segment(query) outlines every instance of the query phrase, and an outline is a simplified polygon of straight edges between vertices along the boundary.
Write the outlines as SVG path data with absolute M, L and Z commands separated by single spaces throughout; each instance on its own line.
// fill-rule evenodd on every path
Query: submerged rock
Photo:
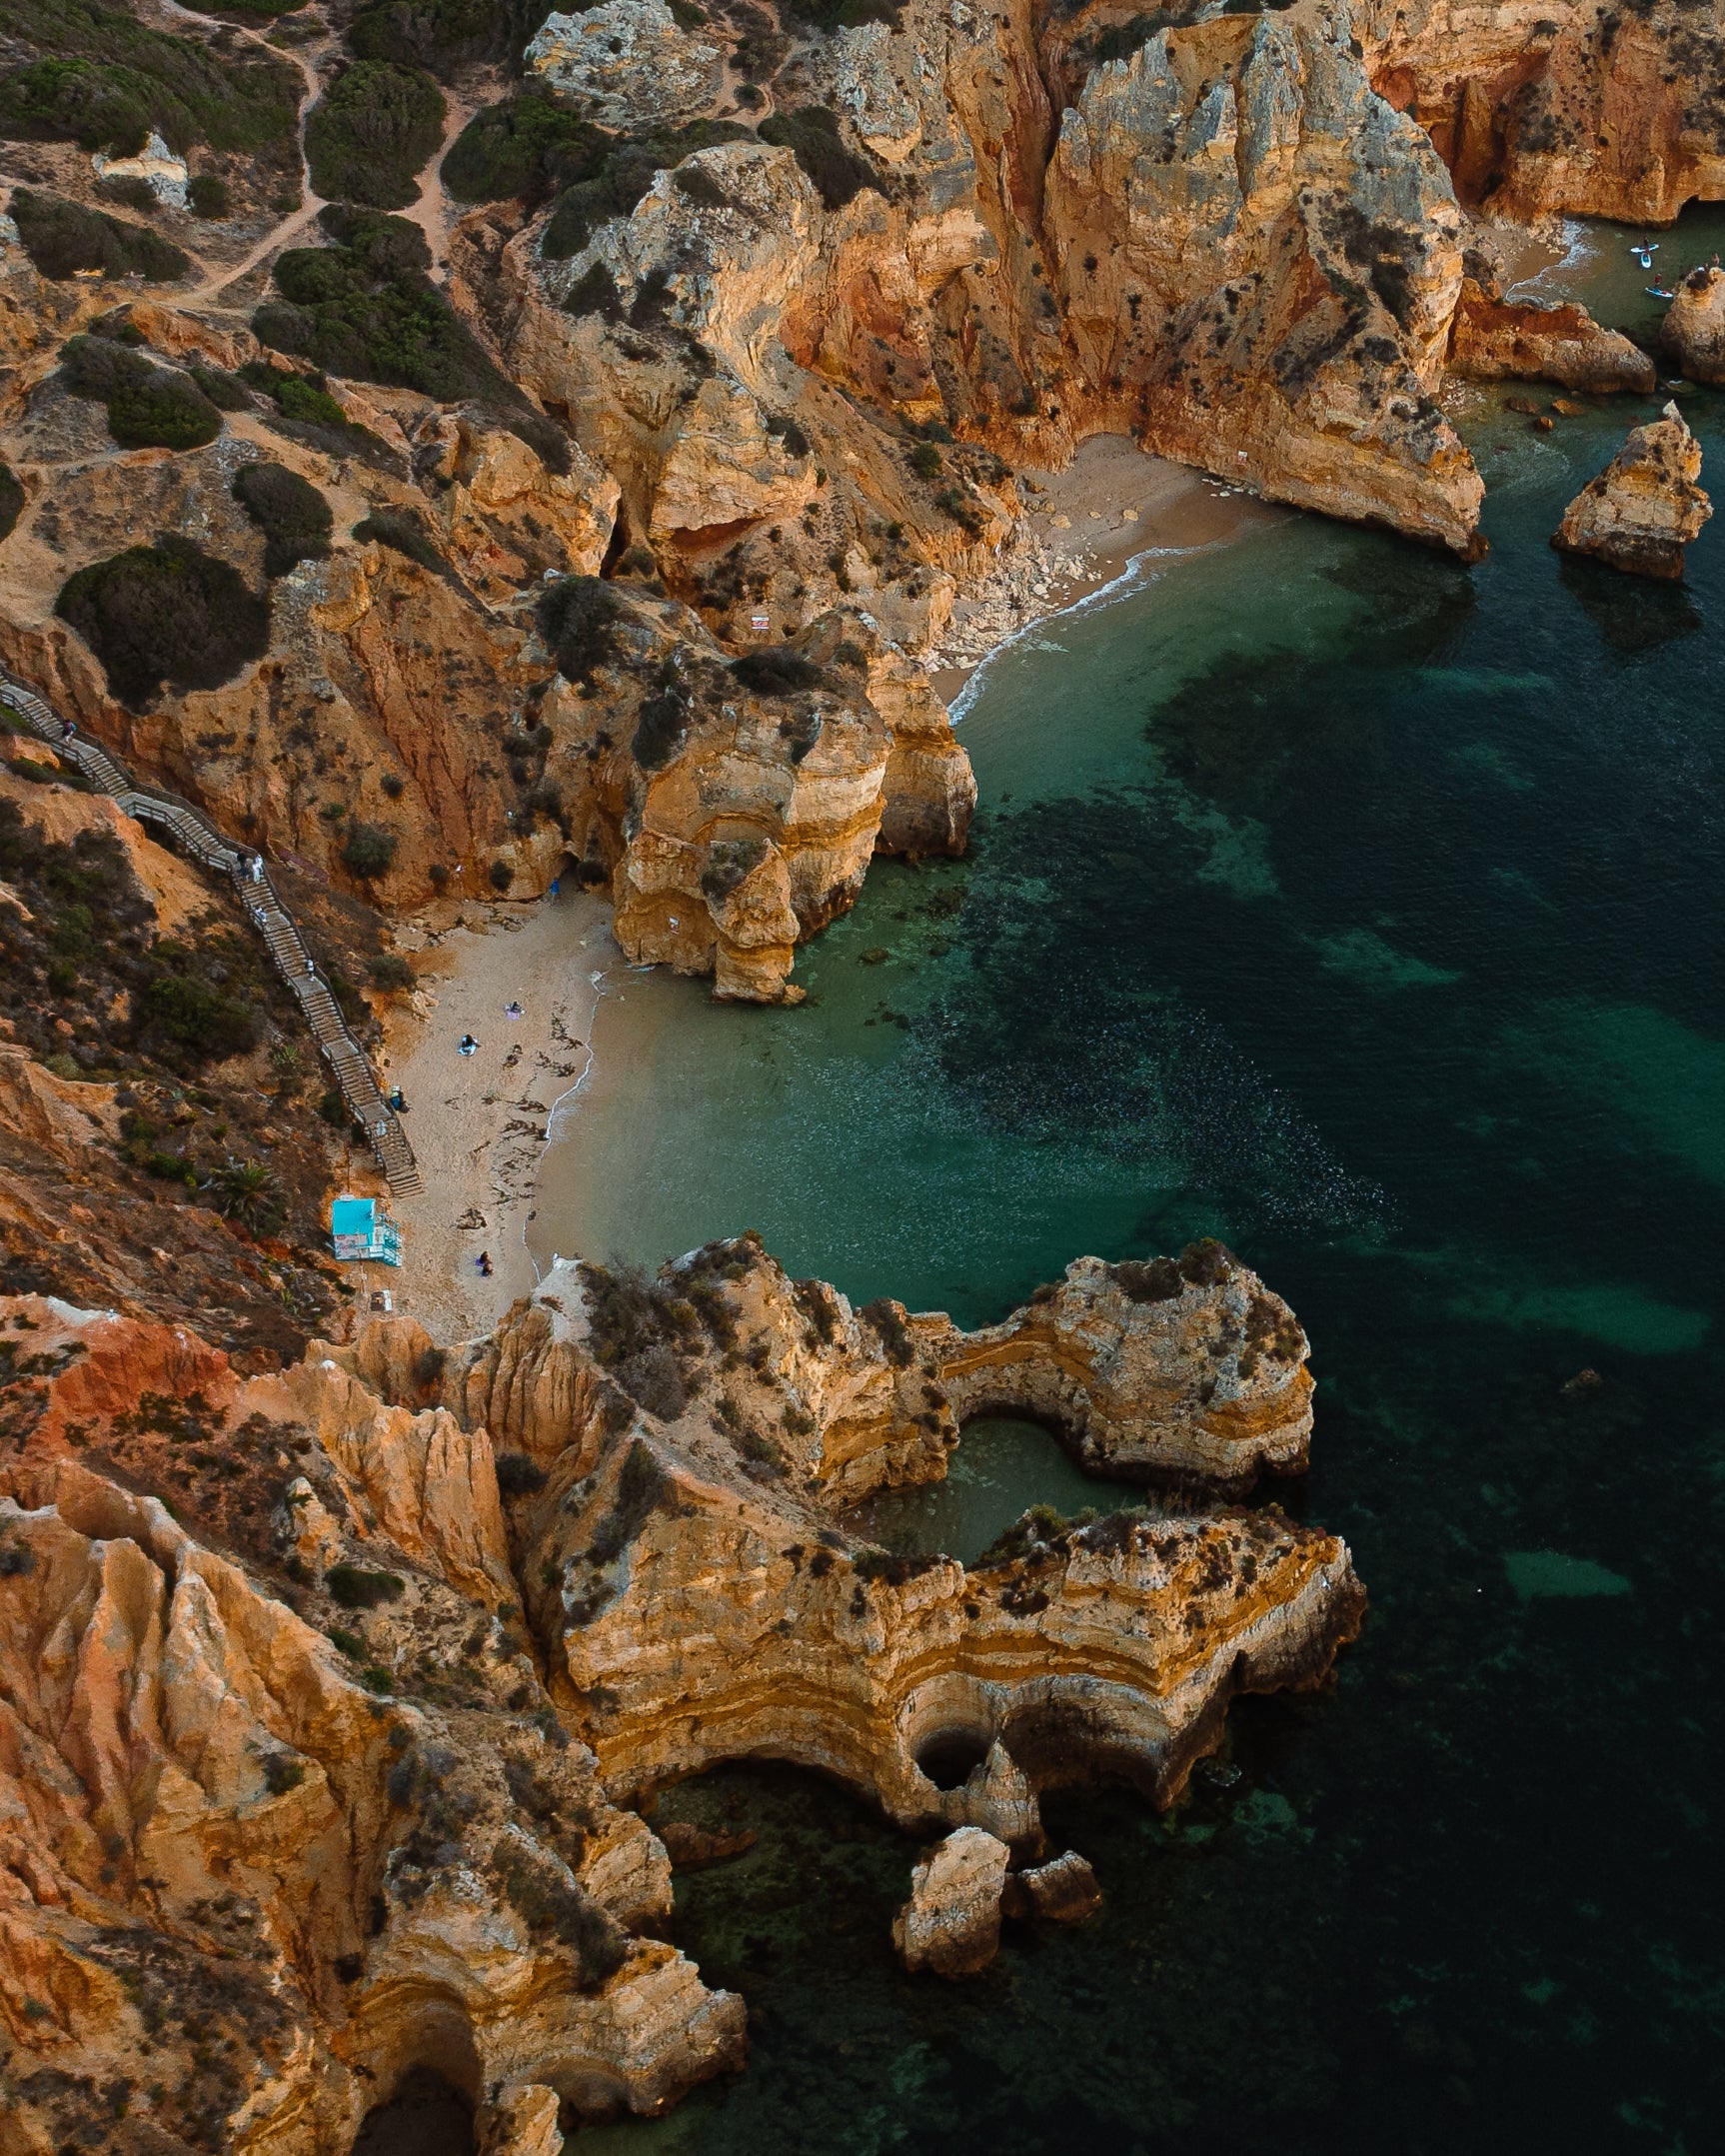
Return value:
M 1702 451 L 1674 403 L 1666 404 L 1662 419 L 1633 430 L 1613 462 L 1571 502 L 1551 543 L 1561 551 L 1594 557 L 1624 572 L 1673 581 L 1683 575 L 1684 552 L 1713 513 L 1708 495 L 1698 486 Z
M 893 1943 L 908 1971 L 926 1968 L 949 1979 L 975 1973 L 991 1962 L 998 1948 L 1001 1918 L 1001 1898 L 1009 1855 L 1006 1845 L 980 1828 L 964 1826 L 949 1834 L 913 1871 L 911 1897 L 893 1920 Z

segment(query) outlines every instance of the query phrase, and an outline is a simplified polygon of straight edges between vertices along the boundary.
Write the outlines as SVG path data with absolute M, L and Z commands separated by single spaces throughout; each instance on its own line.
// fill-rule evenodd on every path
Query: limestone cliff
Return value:
M 369 2104 L 425 2064 L 489 2105 L 487 2131 L 555 2137 L 555 2112 L 656 2111 L 699 2078 L 743 2062 L 743 2011 L 660 1936 L 671 1908 L 667 1852 L 627 1801 L 722 1757 L 788 1757 L 843 1776 L 909 1828 L 969 1828 L 993 1867 L 974 1922 L 916 1921 L 916 1949 L 938 1967 L 972 1966 L 997 1933 L 1002 1866 L 1040 1853 L 1039 1790 L 1105 1768 L 1165 1804 L 1218 1734 L 1232 1692 L 1316 1681 L 1358 1625 L 1363 1598 L 1342 1542 L 1271 1512 L 1213 1511 L 1194 1495 L 1084 1523 L 1032 1512 L 975 1564 L 897 1559 L 847 1532 L 844 1512 L 860 1491 L 943 1472 L 980 1358 L 1012 1336 L 1028 1398 L 1072 1400 L 1065 1362 L 1112 1370 L 1111 1410 L 1144 1461 L 1195 1482 L 1181 1374 L 1257 1296 L 1276 1317 L 1261 1345 L 1303 1376 L 1304 1336 L 1225 1253 L 1195 1247 L 1177 1290 L 1119 1307 L 1120 1284 L 1160 1289 L 1159 1271 L 1076 1263 L 1055 1297 L 980 1335 L 788 1277 L 749 1237 L 708 1246 L 651 1278 L 565 1264 L 489 1338 L 440 1352 L 411 1320 L 389 1318 L 277 1375 L 247 1377 L 190 1331 L 29 1297 L 0 1301 L 9 1354 L 0 1486 L 0 2009 L 23 2149 L 125 2149 L 146 2129 L 192 2146 L 304 2156 L 346 2146 Z M 1068 1858 L 1016 1889 L 1015 1909 L 1076 1917 L 1096 1900 L 1081 1863 Z

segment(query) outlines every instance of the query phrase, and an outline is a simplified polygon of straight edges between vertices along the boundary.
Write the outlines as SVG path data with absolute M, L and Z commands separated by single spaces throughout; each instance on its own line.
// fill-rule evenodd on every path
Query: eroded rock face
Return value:
M 1302 1472 L 1313 1419 L 1306 1339 L 1288 1307 L 1218 1243 L 1192 1245 L 1181 1259 L 1109 1265 L 1087 1257 L 998 1327 L 953 1336 L 941 1346 L 941 1375 L 948 1399 L 960 1420 L 979 1413 L 1026 1413 L 1060 1428 L 1085 1465 L 1104 1474 L 1177 1482 L 1184 1475 L 1221 1487 L 1245 1489 L 1262 1474 Z
M 1008 1916 L 1062 1924 L 1084 1922 L 1100 1908 L 1102 1897 L 1090 1863 L 1071 1849 L 1043 1864 L 1026 1868 L 1008 1877 L 1002 1899 L 1002 1912 Z
M 1154 35 L 1129 58 L 1095 68 L 1064 115 L 1049 172 L 1046 214 L 1060 266 L 1065 311 L 1090 379 L 1137 396 L 1145 446 L 1253 485 L 1274 498 L 1396 528 L 1470 554 L 1483 490 L 1467 454 L 1431 400 L 1461 279 L 1463 223 L 1444 170 L 1424 134 L 1373 93 L 1351 49 L 1348 13 L 1307 2 L 1278 14 L 1234 16 Z
M 1689 379 L 1715 385 L 1725 382 L 1725 272 L 1713 266 L 1694 269 L 1680 281 L 1661 328 L 1661 343 Z
M 842 1776 L 910 1828 L 944 1835 L 899 1926 L 909 1960 L 951 1974 L 993 1952 L 1008 1854 L 1039 1855 L 1038 1790 L 1105 1767 L 1166 1803 L 1217 1734 L 1232 1691 L 1318 1680 L 1364 1603 L 1343 1543 L 1274 1513 L 1206 1512 L 1193 1497 L 1077 1526 L 1034 1512 L 975 1565 L 895 1558 L 847 1532 L 844 1512 L 858 1491 L 941 1472 L 957 1430 L 944 1357 L 974 1335 L 785 1275 L 750 1237 L 699 1250 L 651 1280 L 562 1264 L 494 1336 L 436 1356 L 412 1321 L 389 1319 L 277 1376 L 246 1378 L 191 1333 L 31 1298 L 0 1304 L 8 1338 L 24 1318 L 33 1352 L 0 1399 L 10 1450 L 0 1473 L 0 1995 L 28 2147 L 122 2150 L 140 2122 L 257 2156 L 315 2156 L 346 2145 L 366 2108 L 426 2064 L 483 2102 L 487 2147 L 535 2151 L 552 2130 L 556 2104 L 651 2111 L 743 2057 L 743 2002 L 711 1988 L 656 1928 L 672 1906 L 668 1850 L 622 1797 L 731 1756 L 795 1759 Z M 1110 1309 L 1115 1286 L 1082 1260 L 1057 1294 L 1096 1304 L 1119 1390 L 1202 1352 L 1234 1280 L 1161 1297 L 1161 1348 Z M 1080 1859 L 1025 1872 L 1012 1891 L 1056 1921 L 1086 1900 Z M 1181 1413 L 1168 1409 L 1169 1450 L 1187 1473 Z M 678 1845 L 686 1862 L 736 1853 L 711 1841 Z M 123 2125 L 109 2100 L 118 2075 L 131 2091 Z
M 1629 12 L 1597 0 L 1550 9 L 1519 0 L 1459 11 L 1435 0 L 1357 0 L 1352 12 L 1371 78 L 1382 94 L 1420 121 L 1453 173 L 1460 200 L 1497 218 L 1529 220 L 1552 211 L 1668 224 L 1687 200 L 1717 200 L 1725 189 L 1725 146 L 1715 94 L 1718 51 L 1716 21 L 1672 0 L 1656 0 Z
M 439 1551 L 420 1463 L 382 1436 L 401 1409 L 385 1409 L 361 1500 L 323 1439 L 350 1420 L 351 1380 L 316 1356 L 290 1380 L 235 1381 L 222 1357 L 190 1343 L 177 1379 L 147 1343 L 132 1352 L 176 1392 L 152 1392 L 212 1440 L 246 1422 L 236 1446 L 303 1463 L 326 1522 L 315 1575 L 299 1560 L 295 1521 L 282 1517 L 277 1590 L 93 1468 L 139 1395 L 112 1396 L 129 1326 L 34 1300 L 4 1310 L 30 1319 L 47 1367 L 27 1445 L 0 1474 L 0 2006 L 14 2044 L 12 2096 L 34 2147 L 124 2148 L 148 2122 L 200 2145 L 313 2153 L 347 2146 L 365 2110 L 415 2065 L 428 2063 L 476 2097 L 497 2084 L 548 2082 L 589 2106 L 655 2110 L 696 2078 L 742 2059 L 742 2001 L 709 1990 L 675 1949 L 631 1933 L 669 1907 L 669 1864 L 641 1820 L 612 1809 L 494 1609 L 510 1609 L 514 1591 Z M 342 1647 L 288 1606 L 295 1571 L 325 1581 L 315 1598 Z M 446 1636 L 449 1676 L 406 1682 L 409 1661 L 430 1672 Z M 118 2075 L 133 2093 L 125 2127 L 107 2099 Z
M 1685 550 L 1713 513 L 1708 495 L 1697 485 L 1703 453 L 1674 402 L 1665 406 L 1663 419 L 1633 430 L 1612 463 L 1571 502 L 1551 543 L 1562 552 L 1591 556 L 1625 572 L 1667 580 L 1682 578 Z
M 1579 392 L 1650 394 L 1657 384 L 1653 359 L 1619 333 L 1602 329 L 1583 308 L 1571 303 L 1509 302 L 1470 278 L 1464 281 L 1453 320 L 1449 364 L 1454 375 L 1473 380 L 1539 379 Z
M 605 128 L 627 128 L 649 124 L 675 124 L 707 110 L 718 92 L 722 51 L 712 40 L 680 27 L 664 0 L 604 0 L 604 4 L 577 15 L 551 13 L 526 47 L 525 66 L 574 110 Z
M 993 1960 L 999 1944 L 1002 1890 L 1010 1853 L 1004 1843 L 979 1828 L 966 1826 L 949 1833 L 913 1870 L 910 1899 L 893 1920 L 893 1943 L 908 1971 L 926 1969 L 950 1978 L 973 1974 Z

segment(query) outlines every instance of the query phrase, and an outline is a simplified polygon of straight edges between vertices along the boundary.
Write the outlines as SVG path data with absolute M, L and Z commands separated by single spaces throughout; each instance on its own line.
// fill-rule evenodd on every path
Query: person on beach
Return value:
M 506 1018 L 513 1022 L 521 1019 L 523 1015 L 523 1007 L 517 1002 L 513 1000 L 506 1008 L 505 1014 Z
M 492 1276 L 493 1266 L 488 1251 L 482 1251 L 476 1259 L 476 1267 L 482 1276 L 488 1278 Z
M 458 1051 L 464 1057 L 472 1057 L 476 1052 L 478 1044 L 474 1037 L 465 1033 L 458 1043 Z
M 408 1104 L 405 1094 L 400 1086 L 395 1086 L 389 1095 L 388 1103 L 391 1108 L 398 1113 L 407 1112 Z

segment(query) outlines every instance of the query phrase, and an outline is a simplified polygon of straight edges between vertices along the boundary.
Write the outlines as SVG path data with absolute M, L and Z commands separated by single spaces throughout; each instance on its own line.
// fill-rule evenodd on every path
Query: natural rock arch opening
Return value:
M 976 1768 L 986 1760 L 992 1741 L 989 1731 L 968 1726 L 954 1726 L 935 1730 L 921 1740 L 913 1754 L 916 1766 L 935 1788 L 944 1792 L 962 1787 Z
M 413 2067 L 399 2080 L 392 2095 L 369 2112 L 352 2147 L 352 2156 L 471 2156 L 476 2147 L 473 2101 L 435 2069 L 424 2064 Z

